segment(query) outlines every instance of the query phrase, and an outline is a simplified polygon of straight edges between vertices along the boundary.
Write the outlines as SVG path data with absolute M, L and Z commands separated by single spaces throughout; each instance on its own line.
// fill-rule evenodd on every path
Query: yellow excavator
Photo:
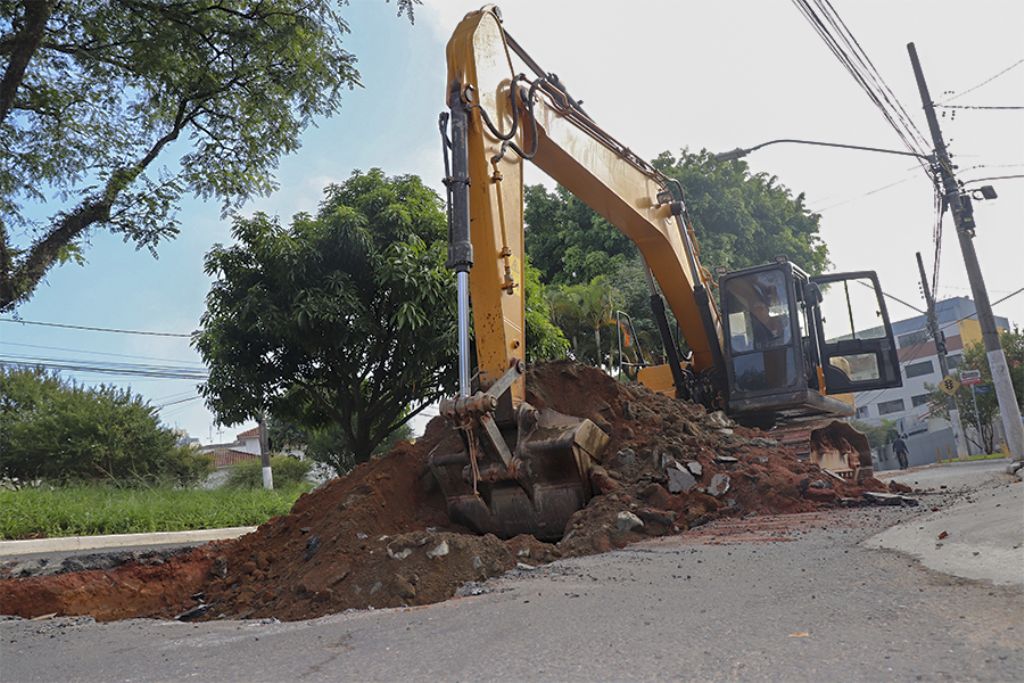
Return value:
M 637 380 L 650 388 L 723 411 L 740 423 L 781 430 L 781 438 L 840 476 L 856 478 L 871 474 L 871 459 L 864 436 L 837 418 L 854 414 L 850 393 L 902 385 L 890 323 L 876 274 L 870 271 L 811 276 L 785 259 L 719 276 L 719 303 L 711 296 L 715 279 L 700 263 L 698 245 L 679 182 L 664 175 L 598 126 L 555 75 L 542 69 L 505 30 L 499 9 L 489 5 L 463 18 L 447 45 L 447 110 L 439 118 L 445 156 L 449 219 L 449 266 L 457 275 L 459 394 L 441 401 L 440 410 L 454 429 L 429 455 L 429 464 L 445 495 L 450 518 L 480 532 L 506 537 L 526 532 L 543 539 L 559 539 L 570 516 L 589 501 L 589 467 L 609 438 L 594 422 L 531 406 L 525 399 L 523 164 L 529 160 L 629 237 L 642 255 L 654 315 L 664 347 L 665 364 L 640 369 Z M 683 358 L 672 336 L 665 300 L 690 352 Z M 470 304 L 475 341 L 476 376 L 470 342 Z M 513 54 L 528 72 L 516 73 Z

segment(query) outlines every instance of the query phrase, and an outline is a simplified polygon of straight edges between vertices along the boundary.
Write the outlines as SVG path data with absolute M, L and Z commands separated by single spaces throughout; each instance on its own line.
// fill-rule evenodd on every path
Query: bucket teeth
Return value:
M 592 458 L 599 455 L 610 439 L 594 422 L 545 409 L 537 410 L 524 402 L 517 409 L 515 424 L 500 426 L 487 414 L 490 424 L 478 420 L 469 425 L 464 421 L 429 454 L 429 465 L 446 498 L 449 518 L 480 533 L 492 533 L 504 539 L 523 533 L 545 540 L 556 540 L 562 537 L 567 522 L 574 512 L 583 507 L 590 498 L 589 470 Z

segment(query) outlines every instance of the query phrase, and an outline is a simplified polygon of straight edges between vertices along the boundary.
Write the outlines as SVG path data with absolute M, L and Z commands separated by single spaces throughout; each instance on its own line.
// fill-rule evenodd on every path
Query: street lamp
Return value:
M 719 161 L 726 161 L 738 159 L 747 156 L 749 153 L 770 145 L 784 143 L 800 144 L 867 151 L 913 157 L 924 160 L 930 164 L 934 163 L 934 156 L 918 154 L 913 152 L 874 147 L 816 141 L 797 139 L 776 139 L 759 144 L 749 148 L 738 148 L 725 152 L 715 154 L 714 158 Z

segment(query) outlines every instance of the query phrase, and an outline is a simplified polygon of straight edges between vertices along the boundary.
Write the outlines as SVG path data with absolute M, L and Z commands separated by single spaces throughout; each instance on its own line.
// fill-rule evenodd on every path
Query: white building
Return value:
M 950 425 L 945 419 L 930 416 L 929 396 L 942 378 L 934 341 L 928 333 L 926 316 L 920 315 L 915 317 L 893 322 L 893 330 L 898 349 L 903 381 L 903 387 L 874 391 L 860 392 L 855 395 L 857 410 L 856 419 L 872 424 L 880 424 L 884 420 L 892 421 L 899 431 L 909 434 L 946 428 Z M 981 341 L 982 337 L 973 301 L 966 297 L 957 297 L 936 302 L 936 313 L 940 329 L 945 336 L 949 369 L 954 374 L 960 363 L 964 347 Z M 996 325 L 1000 332 L 1010 329 L 1007 318 L 996 317 Z

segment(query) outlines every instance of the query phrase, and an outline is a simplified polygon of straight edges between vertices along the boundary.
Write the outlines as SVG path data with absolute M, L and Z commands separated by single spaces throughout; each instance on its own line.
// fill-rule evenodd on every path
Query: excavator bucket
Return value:
M 446 499 L 449 518 L 480 533 L 491 533 L 505 539 L 520 534 L 530 534 L 542 540 L 561 539 L 570 516 L 587 503 L 591 495 L 589 472 L 592 458 L 599 455 L 609 440 L 608 436 L 590 420 L 573 417 L 547 409 L 537 409 L 525 402 L 514 408 L 514 420 L 499 426 L 494 414 L 498 396 L 494 393 L 479 392 L 472 397 L 442 400 L 441 411 L 452 423 L 453 429 L 429 454 L 429 466 Z

